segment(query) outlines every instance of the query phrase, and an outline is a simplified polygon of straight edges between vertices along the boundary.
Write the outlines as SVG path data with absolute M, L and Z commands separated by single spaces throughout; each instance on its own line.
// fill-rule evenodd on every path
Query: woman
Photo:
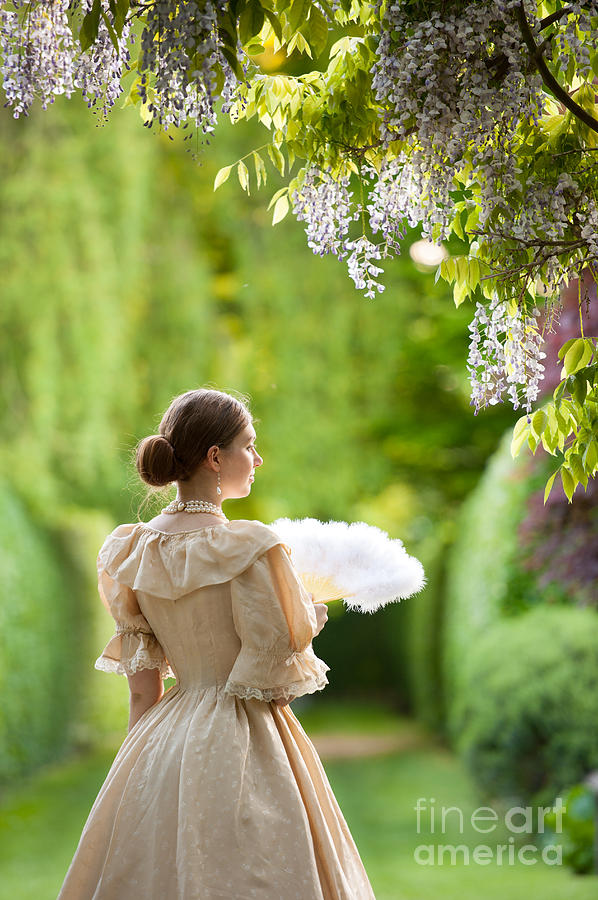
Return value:
M 262 464 L 250 413 L 242 401 L 222 392 L 202 389 L 187 392 L 175 398 L 161 420 L 158 435 L 147 437 L 137 446 L 136 461 L 140 477 L 152 487 L 177 483 L 177 498 L 149 523 L 122 524 L 107 537 L 98 556 L 99 592 L 116 623 L 116 632 L 94 665 L 98 669 L 127 675 L 130 688 L 130 727 L 93 805 L 57 900 L 299 900 L 372 900 L 374 894 L 355 845 L 316 751 L 288 705 L 294 698 L 325 688 L 329 667 L 313 653 L 312 640 L 328 619 L 325 604 L 315 605 L 297 577 L 287 549 L 273 530 L 257 521 L 226 519 L 221 502 L 249 495 L 255 470 Z M 162 678 L 175 677 L 177 682 L 164 694 Z

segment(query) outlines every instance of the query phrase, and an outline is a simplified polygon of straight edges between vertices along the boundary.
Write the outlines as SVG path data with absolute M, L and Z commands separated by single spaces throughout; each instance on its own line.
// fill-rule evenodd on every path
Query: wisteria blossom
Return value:
M 141 37 L 141 81 L 139 89 L 142 100 L 147 106 L 147 125 L 151 126 L 155 120 L 165 132 L 171 126 L 180 127 L 190 121 L 204 132 L 213 132 L 217 119 L 214 103 L 217 79 L 216 66 L 224 72 L 224 97 L 229 95 L 236 81 L 221 52 L 218 36 L 218 12 L 226 7 L 224 0 L 201 2 L 190 0 L 173 6 L 170 0 L 157 0 L 148 7 L 145 27 Z
M 356 218 L 357 214 L 351 205 L 352 193 L 349 189 L 349 177 L 336 179 L 328 172 L 323 172 L 312 166 L 306 171 L 302 184 L 290 197 L 296 218 L 304 223 L 309 247 L 320 256 L 331 253 L 342 259 L 346 257 L 348 250 L 345 238 L 349 230 L 351 222 Z
M 113 43 L 103 18 L 99 19 L 98 38 L 76 61 L 73 80 L 76 87 L 81 89 L 84 98 L 90 107 L 100 107 L 104 119 L 123 91 L 121 79 L 126 70 L 130 68 L 130 45 L 134 40 L 129 24 L 125 22 L 121 36 L 117 39 L 118 49 Z M 93 6 L 93 0 L 82 0 L 82 11 L 84 15 L 90 12 Z M 102 7 L 106 16 L 110 21 L 111 13 L 108 0 L 102 0 Z
M 382 257 L 382 249 L 366 237 L 362 237 L 347 243 L 349 254 L 347 261 L 348 272 L 358 290 L 365 290 L 365 297 L 372 299 L 376 292 L 382 292 L 385 286 L 375 279 L 382 273 L 383 269 L 372 262 L 373 258 L 379 261 Z
M 506 179 L 513 179 L 516 156 L 508 151 L 521 120 L 540 117 L 543 107 L 542 80 L 537 74 L 521 75 L 529 66 L 529 53 L 513 13 L 519 0 L 482 0 L 440 13 L 436 10 L 422 21 L 413 21 L 409 4 L 391 3 L 387 7 L 374 70 L 372 86 L 382 111 L 381 138 L 385 145 L 397 140 L 410 140 L 418 146 L 410 162 L 412 185 L 411 200 L 422 209 L 427 235 L 442 239 L 447 236 L 454 208 L 449 192 L 454 178 L 472 170 L 481 176 L 480 219 L 482 224 L 494 209 L 498 193 L 503 195 Z M 498 135 L 501 152 L 496 152 Z
M 27 114 L 35 98 L 39 96 L 43 110 L 54 101 L 56 95 L 65 94 L 68 98 L 74 91 L 75 48 L 67 16 L 69 0 L 44 0 L 34 3 L 17 0 L 12 11 L 3 5 L 0 9 L 0 57 L 2 61 L 2 75 L 6 104 L 11 106 L 15 119 Z
M 100 110 L 104 118 L 123 91 L 122 78 L 131 67 L 131 46 L 136 40 L 129 20 L 123 22 L 120 34 L 116 35 L 113 11 L 109 0 L 101 0 L 101 13 L 97 22 L 97 37 L 84 52 L 77 37 L 84 19 L 95 7 L 94 0 L 84 0 L 75 6 L 67 0 L 17 0 L 12 5 L 0 0 L 0 60 L 6 104 L 12 108 L 14 117 L 26 114 L 37 96 L 44 110 L 60 93 L 69 96 L 79 88 L 89 106 Z M 147 5 L 136 67 L 140 76 L 137 91 L 144 108 L 145 125 L 151 126 L 155 121 L 165 131 L 171 126 L 182 127 L 189 122 L 206 133 L 213 131 L 217 119 L 215 103 L 219 98 L 226 109 L 238 81 L 223 55 L 218 34 L 218 16 L 228 5 L 222 0 L 189 0 L 174 5 L 168 0 L 157 0 Z
M 487 307 L 477 302 L 474 318 L 469 327 L 471 333 L 469 354 L 467 364 L 472 391 L 471 402 L 477 415 L 480 408 L 501 402 L 506 392 L 515 410 L 521 405 L 520 391 L 522 393 L 525 408 L 528 414 L 539 393 L 539 383 L 544 376 L 542 337 L 535 321 L 540 311 L 535 307 L 529 316 L 516 307 L 515 311 L 509 310 L 509 304 L 495 297 Z

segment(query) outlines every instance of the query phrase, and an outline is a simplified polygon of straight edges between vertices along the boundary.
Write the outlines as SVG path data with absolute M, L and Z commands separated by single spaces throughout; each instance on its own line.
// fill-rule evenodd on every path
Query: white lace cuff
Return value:
M 331 669 L 325 662 L 317 657 L 311 646 L 302 651 L 294 651 L 285 657 L 263 649 L 242 648 L 225 685 L 224 692 L 245 699 L 256 699 L 266 701 L 283 699 L 288 702 L 294 698 L 321 690 L 329 683 L 325 673 Z
M 158 668 L 162 678 L 176 678 L 165 656 L 162 647 L 153 633 L 117 624 L 116 632 L 107 644 L 102 653 L 95 662 L 94 668 L 106 672 L 124 675 L 129 675 L 146 668 Z

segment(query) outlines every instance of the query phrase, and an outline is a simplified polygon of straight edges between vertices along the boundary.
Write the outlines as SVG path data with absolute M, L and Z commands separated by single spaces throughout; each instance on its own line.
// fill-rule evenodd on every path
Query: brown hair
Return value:
M 157 434 L 146 437 L 139 442 L 135 452 L 136 466 L 142 480 L 151 486 L 160 487 L 175 481 L 184 481 L 189 479 L 206 457 L 208 449 L 212 446 L 226 447 L 253 420 L 246 401 L 217 390 L 207 389 L 189 390 L 174 398 L 161 420 Z

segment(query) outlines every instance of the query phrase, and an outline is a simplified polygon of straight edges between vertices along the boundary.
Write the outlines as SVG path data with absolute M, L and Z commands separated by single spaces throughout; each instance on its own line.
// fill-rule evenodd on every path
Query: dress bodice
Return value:
M 164 533 L 142 523 L 120 525 L 106 540 L 98 556 L 99 593 L 116 622 L 116 633 L 96 663 L 96 668 L 128 674 L 144 667 L 158 667 L 164 676 L 173 676 L 182 688 L 221 687 L 229 692 L 264 699 L 289 696 L 290 686 L 317 690 L 327 682 L 324 673 L 329 668 L 315 656 L 311 644 L 317 625 L 313 603 L 291 564 L 290 552 L 275 531 L 262 523 L 246 520 L 234 520 L 184 532 Z

